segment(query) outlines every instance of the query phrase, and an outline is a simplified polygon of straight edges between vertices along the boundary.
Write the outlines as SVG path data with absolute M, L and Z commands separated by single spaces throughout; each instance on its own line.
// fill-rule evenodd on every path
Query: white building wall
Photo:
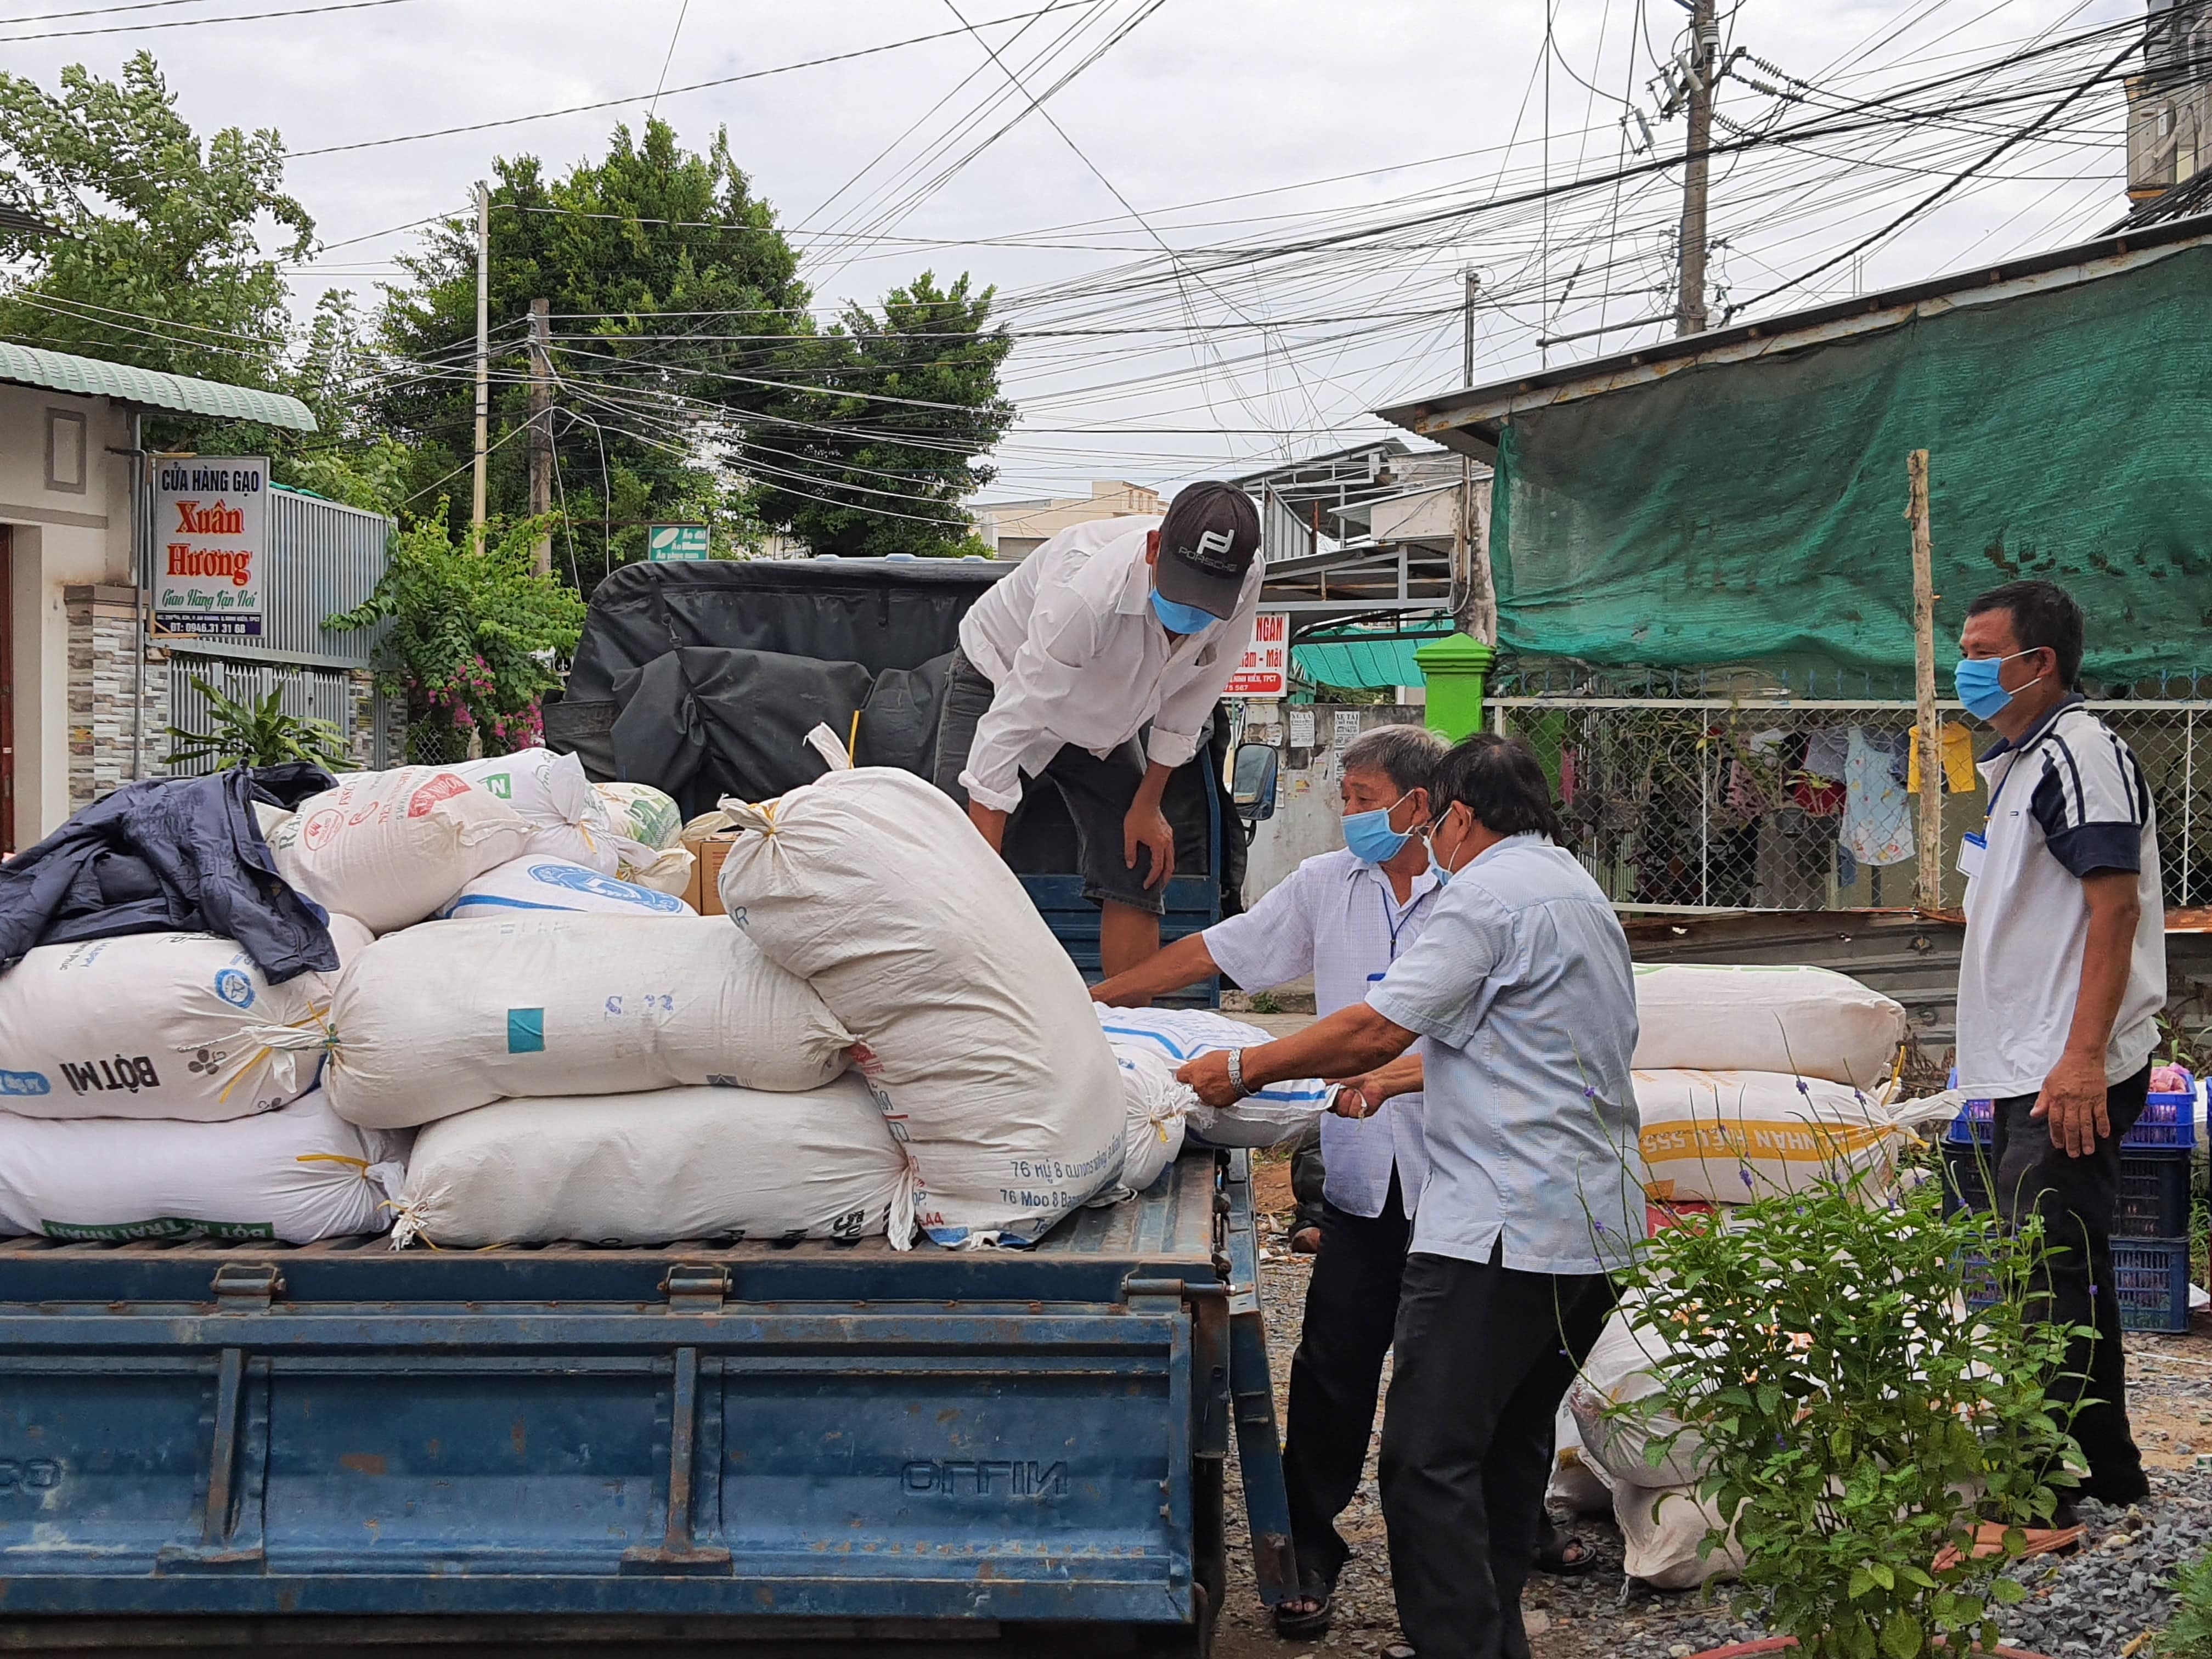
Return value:
M 0 385 L 0 520 L 12 528 L 13 588 L 8 596 L 15 652 L 15 845 L 26 847 L 58 827 L 70 813 L 69 626 L 62 593 L 66 586 L 129 584 L 131 578 L 130 495 L 133 461 L 108 452 L 131 447 L 130 415 L 102 398 L 76 398 L 33 388 Z M 81 489 L 49 483 L 48 434 L 50 410 L 82 416 L 84 454 Z

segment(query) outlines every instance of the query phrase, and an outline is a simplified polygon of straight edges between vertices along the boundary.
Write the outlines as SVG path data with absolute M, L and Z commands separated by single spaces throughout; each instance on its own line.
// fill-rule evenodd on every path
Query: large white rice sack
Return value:
M 394 1248 L 419 1238 L 433 1245 L 475 1246 L 572 1239 L 611 1245 L 660 1243 L 679 1239 L 852 1240 L 885 1234 L 910 1235 L 912 1191 L 907 1161 L 865 1084 L 849 1075 L 800 1096 L 724 1088 L 681 1088 L 641 1094 L 505 1100 L 438 1120 L 417 1136 Z
M 1732 1530 L 1723 1545 L 1707 1554 L 1702 1547 L 1710 1530 L 1720 1523 L 1717 1508 L 1699 1499 L 1694 1488 L 1651 1488 L 1621 1486 L 1613 1489 L 1613 1509 L 1624 1540 L 1624 1576 L 1663 1590 L 1686 1590 L 1717 1579 L 1740 1577 L 1746 1558 Z
M 725 801 L 738 830 L 718 889 L 728 915 L 780 966 L 806 979 L 860 1044 L 854 1057 L 911 1152 L 923 1188 L 916 1200 L 921 1225 L 939 1243 L 1028 1242 L 1115 1180 L 1123 1163 L 1124 1103 L 1120 1075 L 1079 975 L 1015 877 L 950 798 L 916 775 L 893 768 L 837 770 L 760 807 Z
M 1870 1092 L 1890 1079 L 1908 1027 L 1903 1006 L 1844 974 L 1811 966 L 1646 964 L 1634 969 L 1640 1031 L 1632 1064 L 1640 1070 L 1767 1071 L 1854 1085 Z
M 1577 1515 L 1609 1514 L 1613 1507 L 1613 1490 L 1601 1469 L 1585 1455 L 1578 1425 L 1567 1402 L 1564 1399 L 1555 1415 L 1555 1455 L 1545 1495 L 1545 1503 Z
M 471 881 L 437 914 L 443 919 L 483 919 L 517 910 L 574 912 L 640 916 L 687 917 L 696 914 L 683 899 L 602 873 L 588 866 L 545 854 L 531 854 L 494 869 Z
M 1273 1040 L 1267 1031 L 1206 1010 L 1111 1007 L 1093 1003 L 1097 1019 L 1125 1072 L 1132 1066 L 1163 1069 L 1170 1082 L 1181 1065 L 1203 1054 L 1259 1046 Z M 1201 1144 L 1221 1148 L 1266 1148 L 1295 1142 L 1318 1121 L 1334 1092 L 1320 1079 L 1281 1079 L 1225 1108 L 1208 1108 L 1188 1091 L 1188 1133 Z
M 27 1117 L 173 1119 L 206 1122 L 250 1116 L 283 1106 L 313 1088 L 328 1039 L 326 1018 L 337 975 L 308 972 L 272 987 L 236 941 L 206 933 L 155 933 L 36 947 L 0 978 L 0 1109 Z M 347 916 L 332 915 L 329 927 L 343 964 L 371 942 L 368 929 Z
M 266 833 L 279 875 L 296 890 L 327 909 L 356 917 L 379 934 L 407 927 L 432 916 L 475 877 L 523 854 L 530 841 L 531 828 L 507 804 L 471 786 L 452 769 L 410 767 L 350 775 L 332 790 L 308 799 L 291 817 Z
M 283 1108 L 252 1118 L 218 1122 L 34 1120 L 0 1111 L 0 1231 L 77 1240 L 167 1239 L 194 1236 L 303 1243 L 324 1237 L 386 1231 L 404 1183 L 406 1136 L 357 1128 L 338 1119 L 318 1090 Z
M 1736 1203 L 1860 1176 L 1875 1193 L 1885 1191 L 1894 1180 L 1896 1159 L 1906 1137 L 1893 1113 L 1875 1098 L 1846 1085 L 1770 1073 L 1638 1069 L 1632 1074 L 1639 1112 L 1647 1193 L 1654 1199 Z
M 695 853 L 680 844 L 684 824 L 680 808 L 673 798 L 653 786 L 630 782 L 603 782 L 592 785 L 608 816 L 618 861 L 614 872 L 619 878 L 666 893 L 684 895 L 689 887 L 696 860 Z
M 599 799 L 615 833 L 652 850 L 665 850 L 678 846 L 683 827 L 682 811 L 673 797 L 650 785 L 625 781 L 597 782 L 591 786 Z
M 1127 1194 L 1147 1190 L 1175 1160 L 1185 1145 L 1187 1116 L 1198 1103 L 1194 1092 L 1175 1079 L 1172 1065 L 1158 1056 L 1115 1051 L 1124 1091 L 1125 1118 L 1121 1187 Z
M 410 929 L 377 939 L 341 976 L 330 1019 L 335 1034 L 326 1080 L 335 1109 L 352 1122 L 389 1127 L 421 1124 L 507 1097 L 617 1094 L 710 1085 L 791 1092 L 817 1088 L 843 1070 L 853 1039 L 805 983 L 774 966 L 749 939 L 717 918 L 666 918 L 543 912 Z
M 1650 1461 L 1651 1449 L 1681 1428 L 1678 1419 L 1663 1413 L 1623 1409 L 1656 1395 L 1661 1387 L 1650 1367 L 1672 1355 L 1657 1331 L 1635 1327 L 1643 1304 L 1632 1294 L 1613 1313 L 1567 1392 L 1564 1407 L 1572 1415 L 1584 1456 L 1602 1473 L 1608 1484 L 1656 1489 L 1693 1486 L 1702 1478 L 1703 1440 L 1693 1431 L 1678 1434 L 1656 1464 Z
M 615 830 L 604 802 L 586 776 L 580 757 L 533 747 L 501 756 L 455 764 L 448 769 L 510 806 L 531 829 L 526 852 L 564 859 L 612 876 L 620 860 L 614 842 Z

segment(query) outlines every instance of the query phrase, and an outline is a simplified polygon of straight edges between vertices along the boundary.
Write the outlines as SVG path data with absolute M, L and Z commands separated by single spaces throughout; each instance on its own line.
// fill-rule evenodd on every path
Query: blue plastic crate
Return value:
M 2112 1243 L 2112 1285 L 2098 1286 L 2099 1293 L 2117 1297 L 2123 1329 L 2162 1333 L 2186 1333 L 2190 1328 L 2189 1287 L 2190 1245 L 2187 1240 L 2154 1241 L 2116 1238 Z M 1969 1310 L 1990 1306 L 1996 1298 L 1995 1284 L 1989 1273 L 1985 1258 L 1969 1253 L 1959 1261 L 1961 1286 Z
M 2150 1094 L 2136 1123 L 2121 1140 L 2124 1148 L 2191 1150 L 2197 1145 L 2194 1106 L 2198 1083 L 2193 1077 L 2186 1091 Z M 1992 1103 L 1987 1100 L 1969 1100 L 1950 1125 L 1945 1139 L 1953 1146 L 1989 1145 L 1992 1139 Z

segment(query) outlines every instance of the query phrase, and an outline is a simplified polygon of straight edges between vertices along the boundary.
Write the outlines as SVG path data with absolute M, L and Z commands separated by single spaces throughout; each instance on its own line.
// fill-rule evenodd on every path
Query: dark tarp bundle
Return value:
M 323 913 L 280 879 L 252 809 L 256 800 L 289 811 L 335 785 L 330 775 L 310 764 L 294 763 L 196 777 L 154 779 L 124 785 L 76 815 L 52 835 L 0 866 L 0 967 L 11 967 L 37 945 L 150 932 L 205 932 L 235 939 L 272 984 L 308 970 L 334 972 L 340 964 Z
M 1909 672 L 1914 661 L 1906 455 L 1928 448 L 1939 633 L 1953 635 L 1974 594 L 2019 576 L 2048 577 L 2070 590 L 2089 617 L 2087 670 L 2109 684 L 2212 665 L 2212 247 L 2196 245 L 2111 274 L 1981 302 L 1966 294 L 1888 330 L 1737 362 L 1694 363 L 1651 381 L 1516 413 L 1504 424 L 1492 496 L 1492 552 L 1504 649 L 1613 666 L 1680 667 L 1744 663 Z
M 852 740 L 857 761 L 933 775 L 938 715 L 962 617 L 984 590 L 1015 567 L 981 561 L 821 561 L 640 564 L 617 569 L 597 588 L 563 699 L 545 708 L 548 746 L 578 755 L 593 777 L 650 783 L 675 795 L 688 817 L 711 809 L 723 794 L 763 799 L 820 775 L 823 764 L 801 740 L 818 723 Z M 1210 789 L 1225 826 L 1219 872 L 1226 910 L 1237 909 L 1244 854 L 1221 780 L 1228 733 L 1219 720 L 1199 761 L 1177 771 L 1162 805 L 1176 833 L 1176 871 L 1203 873 L 1212 868 Z M 1031 789 L 1008 833 L 1007 860 L 1021 873 L 1056 875 L 1076 870 L 1075 830 L 1054 789 Z

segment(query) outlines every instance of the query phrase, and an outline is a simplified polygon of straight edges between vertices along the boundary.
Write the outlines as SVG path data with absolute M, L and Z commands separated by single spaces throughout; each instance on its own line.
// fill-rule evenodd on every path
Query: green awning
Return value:
M 1368 641 L 1353 638 L 1325 639 L 1293 647 L 1293 659 L 1301 676 L 1315 684 L 1346 688 L 1378 689 L 1422 684 L 1425 678 L 1413 654 L 1426 638 L 1394 638 Z M 1440 637 L 1449 629 L 1440 629 L 1434 637 Z
M 301 400 L 290 396 L 135 368 L 100 360 L 0 342 L 0 381 L 85 396 L 99 396 L 162 413 L 195 415 L 247 422 L 306 432 L 317 430 L 316 419 Z

